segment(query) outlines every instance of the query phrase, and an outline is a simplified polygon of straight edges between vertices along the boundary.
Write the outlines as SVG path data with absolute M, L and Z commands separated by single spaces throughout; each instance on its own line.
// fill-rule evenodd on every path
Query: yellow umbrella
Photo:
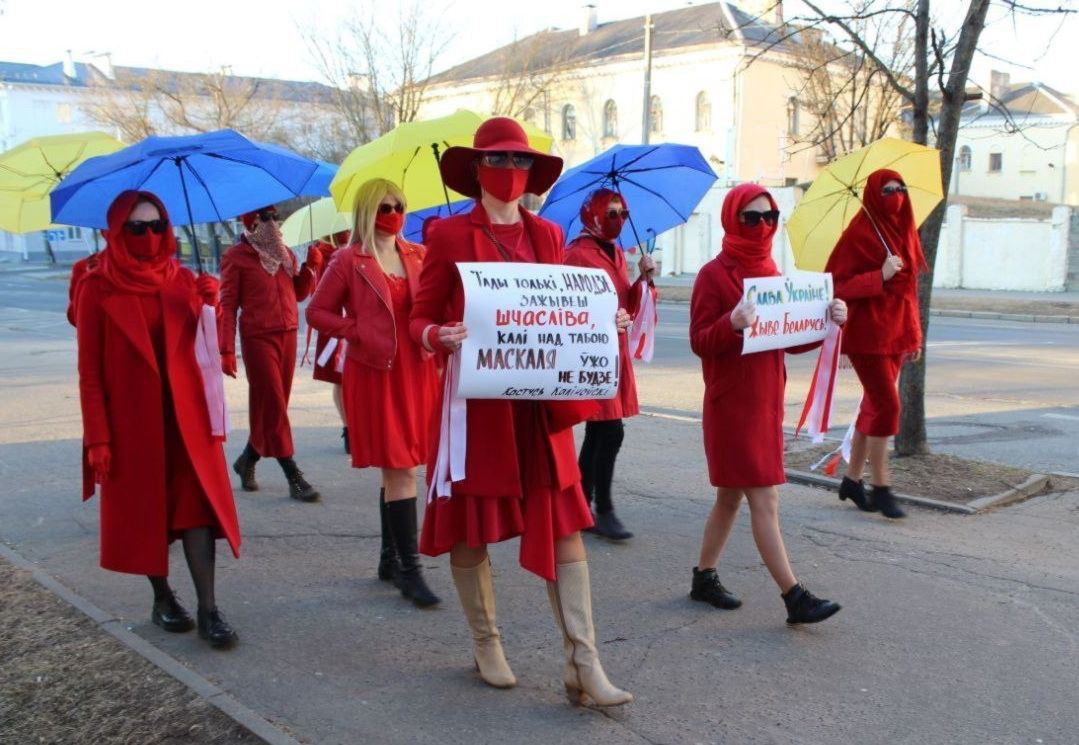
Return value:
M 429 120 L 404 123 L 382 136 L 353 150 L 342 164 L 330 186 L 330 191 L 339 209 L 351 212 L 359 187 L 372 178 L 384 178 L 398 185 L 404 192 L 410 212 L 446 203 L 447 199 L 432 146 L 438 146 L 439 155 L 451 146 L 471 146 L 476 130 L 488 117 L 463 109 L 448 116 Z M 534 149 L 549 153 L 554 139 L 529 123 L 521 122 Z M 451 202 L 466 198 L 450 190 L 448 198 Z
M 808 271 L 822 271 L 841 234 L 861 208 L 860 194 L 869 175 L 880 169 L 891 169 L 901 174 L 907 187 L 916 221 L 920 225 L 943 198 L 943 189 L 939 150 L 893 138 L 883 138 L 832 163 L 823 170 L 799 203 L 785 225 L 797 268 Z
M 49 192 L 70 172 L 88 158 L 115 152 L 123 147 L 121 142 L 103 132 L 85 132 L 80 133 L 40 137 L 29 140 L 12 149 L 0 154 L 0 229 L 15 233 L 24 233 L 49 229 L 51 222 Z
M 332 197 L 325 197 L 292 213 L 282 224 L 281 229 L 284 242 L 287 246 L 296 247 L 334 233 L 351 230 L 351 216 L 338 211 Z

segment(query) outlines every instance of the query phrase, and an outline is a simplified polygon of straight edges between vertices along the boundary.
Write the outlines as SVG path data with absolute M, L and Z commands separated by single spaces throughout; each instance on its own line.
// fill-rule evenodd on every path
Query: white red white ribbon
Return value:
M 658 322 L 658 313 L 655 301 L 655 290 L 649 283 L 641 281 L 640 285 L 641 297 L 638 307 L 638 311 L 629 330 L 629 349 L 633 359 L 651 362 L 654 354 L 654 340 L 655 332 Z
M 841 327 L 832 323 L 822 345 L 809 391 L 795 434 L 797 438 L 803 426 L 808 422 L 808 429 L 814 443 L 822 443 L 829 427 L 834 400 L 833 396 L 837 377 L 842 335 Z
M 465 467 L 467 436 L 467 400 L 456 396 L 460 375 L 460 354 L 456 351 L 450 358 L 444 373 L 444 385 L 440 423 L 439 442 L 434 471 L 431 477 L 427 497 L 428 504 L 435 498 L 450 498 L 452 494 L 452 483 L 463 480 L 465 476 Z
M 857 419 L 857 412 L 861 407 L 861 401 L 856 408 L 856 413 L 847 430 L 840 446 L 827 454 L 811 466 L 810 470 L 815 471 L 823 465 L 825 474 L 831 476 L 836 474 L 840 460 L 850 464 L 851 460 L 852 443 Z
M 212 306 L 203 304 L 196 329 L 195 356 L 201 373 L 212 434 L 216 437 L 225 438 L 229 431 L 229 418 L 224 392 L 223 375 L 218 344 L 216 309 Z

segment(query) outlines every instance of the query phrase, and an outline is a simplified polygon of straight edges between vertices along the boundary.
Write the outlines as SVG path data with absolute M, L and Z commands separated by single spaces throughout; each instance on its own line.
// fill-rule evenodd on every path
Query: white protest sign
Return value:
M 821 341 L 827 334 L 830 322 L 828 307 L 833 297 L 832 277 L 830 273 L 800 272 L 787 276 L 748 278 L 744 280 L 743 302 L 752 302 L 756 304 L 757 317 L 755 322 L 743 331 L 743 354 L 791 347 Z
M 612 283 L 604 270 L 555 265 L 503 262 L 464 262 L 457 264 L 466 296 L 463 321 L 469 333 L 460 350 L 460 377 L 457 390 L 458 398 L 565 400 L 613 398 L 618 388 L 619 357 L 618 338 L 615 322 L 618 300 Z

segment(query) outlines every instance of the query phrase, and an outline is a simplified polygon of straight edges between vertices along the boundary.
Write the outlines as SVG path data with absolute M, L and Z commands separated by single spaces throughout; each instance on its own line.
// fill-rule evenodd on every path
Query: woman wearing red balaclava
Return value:
M 638 400 L 628 334 L 619 337 L 620 368 L 617 395 L 612 399 L 596 401 L 600 409 L 587 423 L 578 461 L 582 476 L 582 487 L 590 506 L 595 500 L 595 533 L 614 541 L 628 540 L 633 534 L 625 528 L 613 509 L 611 489 L 616 459 L 624 438 L 624 419 L 639 414 Z M 640 300 L 641 283 L 649 283 L 648 291 L 654 292 L 650 281 L 655 267 L 651 257 L 642 255 L 639 265 L 640 273 L 636 282 L 630 284 L 627 274 L 627 264 L 621 248 L 615 244 L 629 215 L 628 206 L 622 195 L 609 189 L 600 189 L 588 195 L 580 209 L 582 234 L 567 246 L 565 264 L 602 269 L 607 272 L 618 294 L 619 305 L 635 318 Z
M 909 359 L 917 360 L 921 353 L 922 337 L 918 299 L 918 275 L 927 269 L 909 196 L 899 172 L 883 169 L 869 175 L 862 196 L 863 207 L 842 234 L 825 268 L 833 274 L 837 296 L 850 302 L 851 320 L 843 334 L 842 351 L 848 356 L 863 387 L 863 397 L 856 423 L 848 469 L 839 489 L 840 501 L 848 498 L 863 511 L 878 511 L 892 519 L 905 517 L 891 492 L 888 459 L 888 439 L 898 432 L 900 409 L 897 382 L 902 364 Z M 862 479 L 867 457 L 872 467 L 872 493 L 867 495 Z
M 244 450 L 233 465 L 245 491 L 257 491 L 259 487 L 255 479 L 255 465 L 261 457 L 275 457 L 286 476 L 291 498 L 306 502 L 316 501 L 320 495 L 306 480 L 293 459 L 294 449 L 288 413 L 288 406 L 296 360 L 298 319 L 298 302 L 304 300 L 313 290 L 321 264 L 321 253 L 309 248 L 305 264 L 301 268 L 292 253 L 283 243 L 275 209 L 271 206 L 241 216 L 245 230 L 239 241 L 226 252 L 221 262 L 221 325 L 220 342 L 223 372 L 235 378 L 237 373 L 235 342 L 238 314 L 242 353 L 249 386 L 250 436 Z
M 724 609 L 740 608 L 741 602 L 720 583 L 715 569 L 745 497 L 749 504 L 753 536 L 760 555 L 781 592 L 788 612 L 788 623 L 814 623 L 829 618 L 841 608 L 837 603 L 815 597 L 798 582 L 791 569 L 779 525 L 777 485 L 785 483 L 783 422 L 785 377 L 784 352 L 805 352 L 820 344 L 742 355 L 742 334 L 757 318 L 754 304 L 742 302 L 745 279 L 780 275 L 772 256 L 772 240 L 778 228 L 779 212 L 773 197 L 761 186 L 743 183 L 730 191 L 724 201 L 721 218 L 724 234 L 721 253 L 701 269 L 693 288 L 690 315 L 690 344 L 701 360 L 706 388 L 703 409 L 704 443 L 711 484 L 717 487 L 717 498 L 705 526 L 698 566 L 693 569 L 691 598 Z M 833 322 L 843 324 L 847 314 L 843 300 L 833 300 L 830 312 Z
M 316 335 L 312 376 L 314 380 L 333 384 L 333 400 L 343 426 L 341 437 L 345 453 L 350 454 L 347 419 L 345 414 L 342 396 L 342 385 L 343 345 L 337 344 L 324 363 L 321 362 L 327 347 L 333 337 L 320 331 Z M 311 244 L 309 250 L 313 249 L 319 253 L 318 264 L 319 270 L 316 277 L 316 288 L 325 276 L 325 269 L 339 248 L 346 247 L 349 243 L 350 231 L 341 231 Z M 307 344 L 310 344 L 311 326 L 308 330 Z
M 431 450 L 427 471 L 433 493 L 424 516 L 420 550 L 429 556 L 450 552 L 451 572 L 473 636 L 475 662 L 481 678 L 492 687 L 509 688 L 517 683 L 504 655 L 496 622 L 495 599 L 487 544 L 521 536 L 520 564 L 547 581 L 549 601 L 563 636 L 566 661 L 562 679 L 571 702 L 578 705 L 586 695 L 601 707 L 628 703 L 633 696 L 610 684 L 599 661 L 592 619 L 588 564 L 579 531 L 593 524 L 581 487 L 571 426 L 586 417 L 585 407 L 558 402 L 469 399 L 463 402 L 464 412 L 446 400 L 441 424 L 455 433 L 451 439 L 439 435 Z M 447 187 L 477 199 L 472 212 L 440 219 L 430 229 L 425 262 L 411 316 L 411 335 L 430 350 L 447 356 L 450 367 L 468 331 L 463 325 L 464 294 L 456 263 L 472 261 L 510 261 L 561 265 L 564 257 L 562 232 L 558 226 L 523 209 L 518 202 L 525 193 L 541 194 L 551 187 L 561 172 L 562 159 L 532 149 L 523 128 L 511 118 L 491 118 L 477 129 L 473 147 L 450 147 L 441 159 L 441 173 Z M 455 481 L 441 467 L 463 434 L 466 444 L 463 479 Z M 616 324 L 622 331 L 631 324 L 628 315 L 620 310 Z
M 195 353 L 197 327 L 203 304 L 217 305 L 218 281 L 207 274 L 196 278 L 175 261 L 176 241 L 163 204 L 151 193 L 124 191 L 108 210 L 107 249 L 99 255 L 97 266 L 82 277 L 78 286 L 77 320 L 79 386 L 84 428 L 84 500 L 92 497 L 96 483 L 101 485 L 101 564 L 105 569 L 148 576 L 154 591 L 152 622 L 171 632 L 186 632 L 196 625 L 172 592 L 167 580 L 169 543 L 180 538 L 198 597 L 197 623 L 200 636 L 217 648 L 232 645 L 238 637 L 216 608 L 214 585 L 215 539 L 224 537 L 237 557 L 240 535 L 222 445 L 213 435 L 202 375 Z
M 336 253 L 306 312 L 308 322 L 321 333 L 347 342 L 343 389 L 353 468 L 381 468 L 380 515 L 383 542 L 377 576 L 383 580 L 393 580 L 404 596 L 423 608 L 441 602 L 425 583 L 417 550 L 416 467 L 426 460 L 430 420 L 439 385 L 433 354 L 409 336 L 409 315 L 418 287 L 424 248 L 400 238 L 407 203 L 401 190 L 386 179 L 372 179 L 359 188 L 354 209 L 354 244 Z

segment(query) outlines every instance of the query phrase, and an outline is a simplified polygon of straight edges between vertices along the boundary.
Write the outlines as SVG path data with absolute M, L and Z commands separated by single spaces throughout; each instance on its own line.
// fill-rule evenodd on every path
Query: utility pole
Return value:
M 652 45 L 654 28 L 651 14 L 646 14 L 644 24 L 644 46 L 645 68 L 643 91 L 642 136 L 641 140 L 643 145 L 649 143 L 651 123 L 651 82 L 652 60 Z

